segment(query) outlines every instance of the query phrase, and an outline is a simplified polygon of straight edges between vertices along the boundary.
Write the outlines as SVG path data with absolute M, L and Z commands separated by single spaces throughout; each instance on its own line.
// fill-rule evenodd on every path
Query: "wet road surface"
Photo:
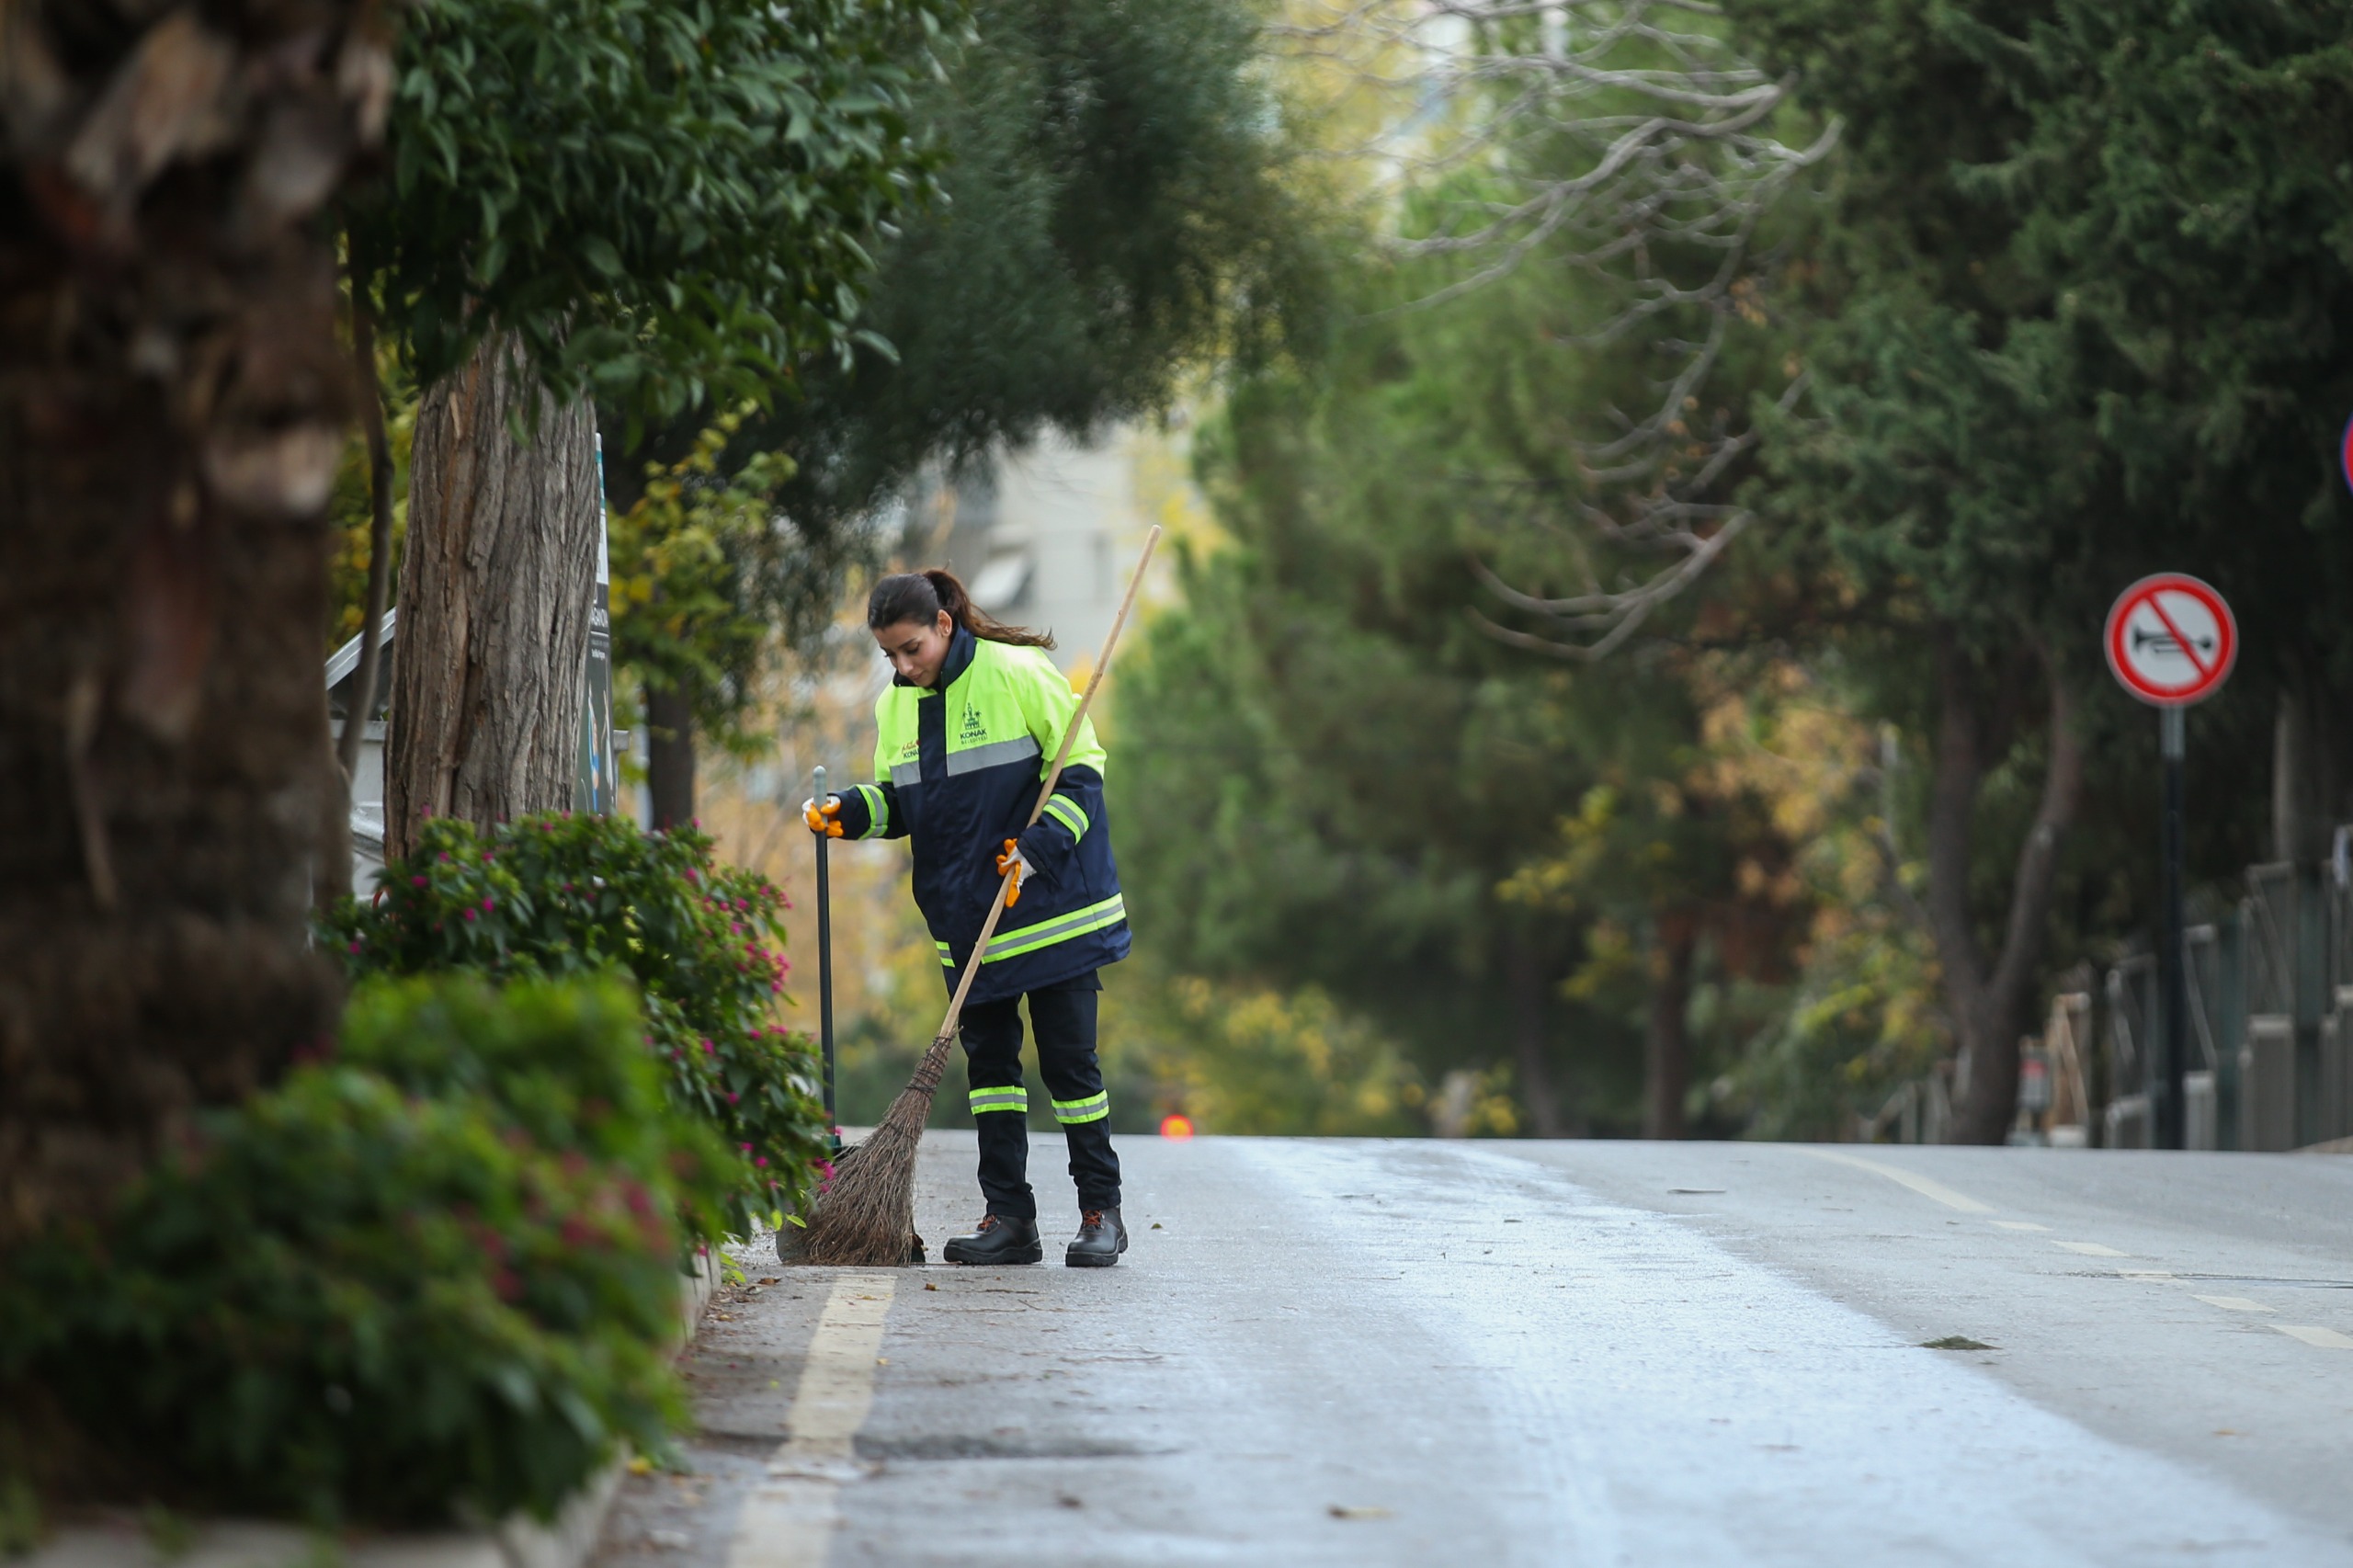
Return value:
M 722 1292 L 688 1358 L 702 1429 L 682 1447 L 683 1471 L 632 1477 L 608 1527 L 597 1568 L 1095 1564 L 2348 1563 L 2353 1550 L 2353 1160 L 2325 1157 L 1711 1144 L 1201 1140 L 1127 1143 L 1129 1257 L 1110 1271 L 1059 1266 L 1075 1216 L 1059 1171 L 1041 1182 L 1046 1266 L 856 1272 L 785 1267 L 748 1252 L 746 1288 Z M 925 1145 L 917 1224 L 934 1246 L 975 1219 L 970 1135 L 931 1133 Z

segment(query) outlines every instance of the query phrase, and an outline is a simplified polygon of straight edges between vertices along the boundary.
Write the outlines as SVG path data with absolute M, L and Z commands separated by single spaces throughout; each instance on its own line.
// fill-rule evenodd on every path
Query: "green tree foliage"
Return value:
M 1463 611 L 1478 589 L 1463 547 L 1490 531 L 1486 504 L 1496 479 L 1552 460 L 1533 433 L 1574 395 L 1571 358 L 1540 350 L 1541 290 L 1518 280 L 1435 312 L 1370 317 L 1337 338 L 1320 378 L 1277 374 L 1241 386 L 1199 447 L 1199 464 L 1228 545 L 1182 558 L 1183 608 L 1162 614 L 1123 674 L 1118 701 L 1119 763 L 1108 778 L 1139 929 L 1174 972 L 1292 988 L 1313 985 L 1401 1047 L 1425 1081 L 1508 1064 L 1533 1126 L 1553 1130 L 1563 1067 L 1579 1074 L 1578 1101 L 1604 1119 L 1624 1114 L 1629 1038 L 1620 1022 L 1559 1005 L 1552 988 L 1574 963 L 1574 933 L 1495 894 L 1595 778 L 1579 731 L 1608 722 L 1569 675 L 1538 666 L 1484 637 Z M 1371 280 L 1365 302 L 1393 302 L 1398 287 Z
M 722 744 L 746 744 L 738 727 L 756 699 L 765 657 L 779 631 L 789 639 L 806 637 L 832 617 L 834 575 L 771 540 L 778 494 L 794 468 L 780 453 L 756 453 L 731 475 L 720 468 L 726 444 L 743 420 L 739 411 L 702 432 L 685 459 L 655 468 L 631 506 L 611 516 L 609 540 L 612 655 L 649 685 L 688 693 L 698 731 Z
M 420 386 L 455 369 L 486 332 L 513 330 L 552 390 L 565 396 L 584 385 L 631 413 L 668 414 L 699 402 L 708 389 L 763 394 L 811 352 L 845 350 L 854 333 L 870 236 L 927 182 L 905 115 L 906 90 L 953 11 L 948 0 L 816 0 L 782 8 L 758 0 L 426 0 L 404 19 L 381 178 L 347 201 L 348 244 L 378 318 L 404 346 Z
M 1254 17 L 1241 0 L 978 0 L 971 36 L 944 51 L 944 72 L 915 91 L 909 119 L 942 154 L 938 199 L 903 216 L 880 242 L 859 342 L 850 358 L 807 358 L 767 409 L 741 422 L 710 483 L 723 488 L 758 453 L 783 453 L 792 471 L 775 494 L 776 525 L 733 537 L 727 568 L 740 617 L 797 637 L 825 626 L 849 573 L 894 543 L 877 526 L 926 461 L 971 460 L 1054 428 L 1075 435 L 1165 407 L 1178 387 L 1225 357 L 1262 361 L 1313 329 L 1320 265 L 1312 214 L 1280 177 L 1286 154 L 1279 117 L 1257 69 Z M 615 460 L 612 496 L 623 512 L 695 453 L 709 415 L 690 409 Z M 691 692 L 698 721 L 722 735 L 741 712 L 745 687 L 733 679 Z M 650 659 L 641 668 L 658 684 L 678 663 Z M 727 666 L 733 655 L 714 643 L 703 662 Z
M 1809 270 L 1817 418 L 1789 422 L 1775 436 L 1765 505 L 1782 524 L 1815 529 L 1865 590 L 1886 673 L 1864 691 L 1935 745 L 1927 815 L 1929 901 L 1951 1007 L 1976 1062 L 1995 1069 L 1963 1106 L 1970 1137 L 1998 1137 L 2008 1120 L 2010 1044 L 2029 1021 L 2053 905 L 2075 909 L 2060 949 L 2147 915 L 2146 893 L 2093 865 L 2073 877 L 2043 854 L 2088 790 L 2100 858 L 2143 865 L 2147 850 L 2114 830 L 2144 823 L 2146 735 L 2101 674 L 2094 634 L 2110 597 L 2144 570 L 2190 569 L 2223 586 L 2254 631 L 2235 688 L 2198 718 L 2201 732 L 2227 748 L 2257 746 L 2271 691 L 2326 679 L 2341 654 L 2316 629 L 2342 622 L 2345 505 L 2325 473 L 2335 425 L 2353 392 L 2335 349 L 2348 295 L 2343 131 L 2314 121 L 2313 94 L 2342 74 L 2353 21 L 2324 7 L 1739 0 L 1734 22 L 1773 64 L 1802 72 L 1801 101 L 1847 122 L 1845 148 Z M 2205 817 L 2211 869 L 2257 858 L 2256 792 L 2224 782 Z M 2040 805 L 2006 807 L 2022 775 Z
M 1163 408 L 1183 377 L 1226 353 L 1253 363 L 1306 330 L 1320 267 L 1310 214 L 1279 177 L 1284 153 L 1279 118 L 1257 67 L 1254 17 L 1237 0 L 977 0 L 970 40 L 912 110 L 949 157 L 940 175 L 942 199 L 909 220 L 881 252 L 867 321 L 891 351 L 870 345 L 852 365 L 813 369 L 804 398 L 779 406 L 775 423 L 745 433 L 792 452 L 801 466 L 788 499 L 796 518 L 862 512 L 934 456 L 973 457 L 995 444 L 1023 445 L 1049 426 L 1075 434 Z

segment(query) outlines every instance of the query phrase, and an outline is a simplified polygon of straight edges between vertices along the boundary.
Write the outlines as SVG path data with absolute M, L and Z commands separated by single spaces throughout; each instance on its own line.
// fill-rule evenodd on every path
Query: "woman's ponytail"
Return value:
M 946 568 L 931 568 L 921 572 L 891 574 L 878 581 L 870 596 L 867 622 L 873 631 L 906 623 L 929 624 L 944 609 L 953 621 L 980 639 L 1014 645 L 1051 649 L 1056 645 L 1051 635 L 1000 622 L 974 605 L 962 581 Z

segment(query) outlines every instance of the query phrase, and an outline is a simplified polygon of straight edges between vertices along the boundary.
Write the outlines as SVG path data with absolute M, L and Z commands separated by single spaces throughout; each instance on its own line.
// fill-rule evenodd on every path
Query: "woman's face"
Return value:
M 927 689 L 936 686 L 951 642 L 953 620 L 943 609 L 932 623 L 907 621 L 872 630 L 876 641 L 896 674 L 909 683 Z

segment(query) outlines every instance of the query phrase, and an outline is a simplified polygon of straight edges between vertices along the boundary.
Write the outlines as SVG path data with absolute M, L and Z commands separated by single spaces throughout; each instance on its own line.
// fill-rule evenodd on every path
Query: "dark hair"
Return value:
M 974 606 L 963 583 L 946 568 L 931 568 L 920 572 L 889 574 L 876 583 L 870 596 L 866 622 L 871 631 L 905 623 L 930 625 L 944 609 L 955 623 L 981 639 L 1014 645 L 1054 649 L 1052 635 L 1002 623 Z

